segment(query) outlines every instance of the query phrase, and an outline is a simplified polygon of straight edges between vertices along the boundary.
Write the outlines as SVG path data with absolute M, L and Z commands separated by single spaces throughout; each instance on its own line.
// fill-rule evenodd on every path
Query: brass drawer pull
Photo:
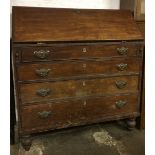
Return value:
M 42 97 L 48 96 L 51 92 L 51 89 L 41 89 L 39 90 L 38 91 L 37 89 L 36 94 Z
M 44 119 L 50 116 L 52 113 L 51 111 L 41 111 L 43 112 L 38 112 L 39 117 Z
M 36 58 L 44 59 L 48 57 L 50 52 L 51 51 L 38 50 L 40 51 L 34 51 L 34 56 L 38 57 Z
M 119 109 L 123 108 L 127 103 L 128 102 L 120 100 L 116 102 L 116 107 Z
M 49 75 L 48 74 L 50 70 L 51 69 L 36 69 L 35 71 L 37 75 L 41 77 L 45 77 Z
M 121 71 L 127 70 L 127 66 L 129 65 L 125 64 L 121 63 L 122 64 L 118 64 L 116 65 L 118 70 Z
M 117 87 L 117 88 L 122 89 L 126 86 L 127 83 L 124 81 L 116 81 L 115 83 Z
M 117 51 L 119 55 L 126 55 L 128 50 L 128 48 L 122 47 L 121 48 L 117 48 Z

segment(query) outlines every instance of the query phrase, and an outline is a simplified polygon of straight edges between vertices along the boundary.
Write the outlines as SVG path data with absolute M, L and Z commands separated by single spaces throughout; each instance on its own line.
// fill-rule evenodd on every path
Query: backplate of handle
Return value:
M 127 70 L 127 66 L 129 65 L 122 63 L 120 64 L 118 64 L 116 65 L 118 70 L 120 71 L 124 71 Z
M 43 112 L 38 112 L 39 117 L 42 118 L 48 118 L 51 114 L 53 112 L 49 111 L 41 111 Z
M 40 51 L 34 51 L 34 56 L 40 59 L 46 59 L 49 55 L 50 51 L 48 49 L 47 51 L 43 50 L 38 50 Z
M 43 77 L 44 77 L 48 76 L 49 72 L 51 69 L 47 69 L 41 68 L 43 69 L 36 69 L 35 72 L 38 76 Z
M 124 107 L 127 103 L 127 101 L 126 101 L 118 100 L 120 101 L 116 101 L 116 103 L 115 103 L 117 108 L 120 109 Z
M 116 87 L 120 89 L 122 89 L 128 84 L 124 81 L 115 81 Z
M 124 47 L 120 47 L 122 48 L 117 48 L 117 51 L 119 55 L 126 55 L 128 50 L 128 48 Z
M 51 89 L 40 89 L 36 91 L 36 94 L 39 96 L 43 97 L 47 96 L 51 93 Z

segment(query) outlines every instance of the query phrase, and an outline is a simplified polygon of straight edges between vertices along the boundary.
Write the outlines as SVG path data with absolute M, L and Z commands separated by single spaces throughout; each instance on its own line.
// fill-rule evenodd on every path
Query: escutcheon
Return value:
M 119 109 L 123 108 L 127 103 L 126 101 L 118 100 L 120 101 L 116 101 L 116 107 Z

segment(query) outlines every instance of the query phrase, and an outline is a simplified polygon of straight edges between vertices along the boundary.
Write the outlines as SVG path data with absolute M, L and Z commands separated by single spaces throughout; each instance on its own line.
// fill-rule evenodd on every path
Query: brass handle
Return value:
M 50 111 L 41 111 L 43 112 L 38 112 L 39 117 L 44 119 L 50 116 L 52 112 Z
M 116 101 L 116 103 L 115 103 L 117 108 L 120 109 L 124 107 L 127 103 L 127 101 L 126 101 L 118 100 L 120 101 Z
M 116 65 L 118 70 L 121 71 L 127 70 L 127 66 L 129 65 L 125 64 L 121 63 L 122 64 L 118 64 Z
M 41 89 L 39 90 L 38 91 L 37 89 L 36 94 L 42 97 L 48 96 L 51 92 L 51 89 Z
M 50 70 L 51 69 L 36 69 L 35 71 L 37 75 L 41 77 L 45 77 L 49 75 L 48 74 Z
M 122 89 L 126 86 L 127 83 L 124 81 L 116 81 L 115 83 L 117 87 L 117 88 Z
M 36 56 L 38 58 L 43 59 L 47 58 L 50 52 L 51 51 L 38 50 L 40 51 L 34 51 L 34 56 Z
M 117 51 L 119 55 L 123 55 L 127 54 L 128 48 L 122 47 L 121 48 L 117 48 Z

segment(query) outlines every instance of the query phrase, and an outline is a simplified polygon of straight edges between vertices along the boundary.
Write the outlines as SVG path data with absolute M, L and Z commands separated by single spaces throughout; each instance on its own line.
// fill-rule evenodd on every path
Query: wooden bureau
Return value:
M 16 99 L 17 117 L 19 136 L 25 149 L 28 151 L 31 145 L 32 136 L 36 133 L 57 129 L 99 122 L 113 120 L 126 119 L 129 130 L 136 125 L 135 118 L 140 115 L 141 86 L 142 74 L 143 52 L 143 37 L 134 21 L 130 11 L 110 10 L 71 9 L 45 8 L 21 7 L 13 7 L 12 22 L 12 57 Z

